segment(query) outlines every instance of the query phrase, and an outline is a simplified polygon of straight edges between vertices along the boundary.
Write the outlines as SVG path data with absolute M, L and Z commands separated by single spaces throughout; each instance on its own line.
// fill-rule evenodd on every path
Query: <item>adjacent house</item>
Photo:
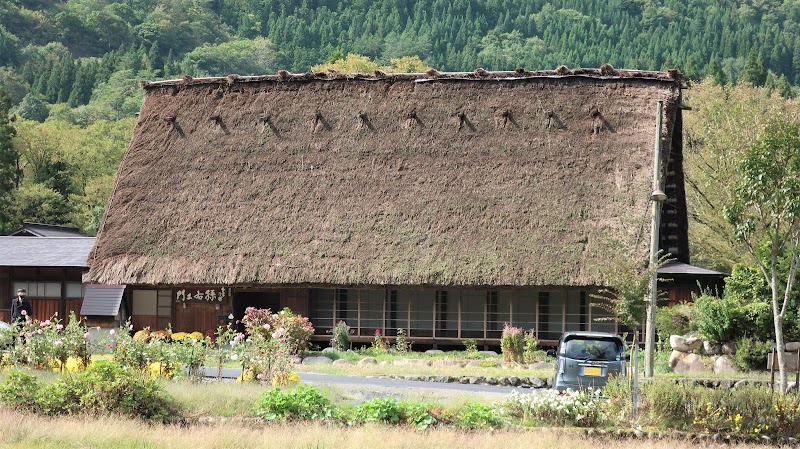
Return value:
M 0 236 L 0 321 L 10 321 L 11 301 L 18 288 L 25 288 L 32 304 L 33 318 L 41 320 L 49 319 L 55 315 L 64 320 L 68 319 L 70 310 L 79 313 L 86 290 L 81 278 L 88 270 L 87 257 L 96 239 L 80 234 L 77 228 L 34 223 L 25 223 L 22 227 L 6 236 Z
M 96 319 L 115 316 L 123 309 L 137 328 L 171 325 L 175 330 L 207 332 L 242 315 L 246 307 L 289 308 L 311 318 L 320 341 L 340 319 L 354 328 L 356 340 L 369 341 L 376 331 L 393 337 L 399 327 L 420 344 L 454 344 L 471 337 L 484 344 L 496 344 L 505 323 L 533 330 L 546 343 L 568 330 L 618 331 L 590 295 L 605 284 L 604 267 L 616 252 L 647 261 L 657 100 L 664 103 L 661 137 L 665 194 L 660 247 L 674 256 L 680 273 L 690 270 L 682 161 L 681 75 L 676 72 L 618 71 L 607 65 L 597 69 L 538 71 L 396 74 L 292 74 L 282 71 L 275 75 L 144 82 L 145 97 L 129 150 L 125 157 L 83 279 L 109 294 L 87 297 L 82 308 Z M 698 287 L 690 281 L 672 295 Z

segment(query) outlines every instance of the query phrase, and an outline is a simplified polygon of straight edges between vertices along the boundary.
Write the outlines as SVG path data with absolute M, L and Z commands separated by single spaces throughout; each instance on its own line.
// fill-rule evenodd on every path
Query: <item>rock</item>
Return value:
M 707 355 L 717 355 L 721 354 L 721 346 L 715 342 L 707 341 L 703 341 L 702 344 L 703 353 Z
M 727 342 L 722 344 L 721 350 L 722 354 L 727 355 L 735 355 L 736 351 L 736 347 L 735 342 Z
M 396 359 L 393 364 L 397 366 L 430 366 L 430 360 L 417 359 Z
M 498 380 L 496 378 L 490 377 L 491 378 L 486 378 L 486 383 L 489 385 L 496 385 L 498 384 Z
M 460 377 L 462 378 L 458 379 L 458 383 L 463 384 L 469 384 L 469 378 L 467 377 Z
M 694 351 L 699 349 L 703 346 L 703 342 L 700 338 L 694 337 L 689 337 L 685 338 L 685 343 L 687 347 L 688 347 L 690 351 Z
M 302 364 L 308 365 L 321 364 L 332 364 L 333 362 L 330 358 L 323 356 L 316 356 L 312 357 L 307 357 L 303 359 Z
M 800 342 L 790 342 L 785 344 L 786 353 L 787 352 L 797 352 L 800 347 Z
M 749 381 L 747 380 L 741 380 L 734 383 L 733 388 L 738 388 L 743 387 L 749 385 Z
M 451 366 L 460 367 L 462 366 L 462 362 L 457 360 L 436 360 L 431 364 L 434 366 Z
M 388 360 L 384 360 L 379 363 L 379 366 L 385 366 L 392 365 L 392 362 Z
M 510 384 L 508 377 L 501 377 L 498 381 L 500 385 L 505 386 L 509 386 Z
M 553 363 L 549 362 L 535 362 L 528 365 L 529 370 L 530 369 L 553 369 L 554 365 Z
M 303 359 L 302 357 L 298 356 L 295 355 L 295 356 L 290 357 L 290 363 L 295 364 L 301 364 Z
M 472 368 L 479 367 L 481 366 L 479 361 L 476 361 L 475 360 L 468 362 L 466 365 L 467 368 Z
M 513 376 L 508 378 L 509 385 L 514 386 L 519 386 L 521 383 L 519 378 L 515 376 Z
M 439 354 L 443 354 L 444 352 L 444 351 L 436 349 L 425 350 L 425 354 L 435 354 L 433 355 Z
M 472 384 L 481 384 L 483 383 L 485 378 L 482 376 L 476 376 L 474 377 L 470 377 L 469 379 L 469 383 Z
M 546 381 L 540 378 L 536 377 L 532 377 L 529 379 L 530 383 L 533 388 L 542 388 L 546 386 Z
M 735 365 L 731 357 L 732 356 L 723 355 L 718 357 L 717 357 L 714 363 L 714 373 L 736 373 L 740 371 Z
M 689 347 L 686 344 L 686 340 L 683 336 L 677 335 L 671 335 L 669 339 L 670 345 L 674 351 L 687 352 L 689 351 Z
M 334 348 L 331 347 L 327 347 L 321 350 L 322 353 L 337 352 Z
M 546 387 L 548 388 L 552 388 L 554 384 L 554 378 L 552 377 L 548 377 L 546 380 Z
M 375 358 L 371 357 L 366 357 L 358 361 L 358 366 L 373 365 L 377 364 L 377 362 Z
M 498 356 L 498 353 L 494 351 L 479 351 L 478 354 L 484 356 Z
M 670 368 L 676 373 L 683 373 L 688 372 L 695 373 L 706 372 L 707 370 L 700 357 L 697 354 L 682 352 L 675 349 L 670 356 L 669 363 Z
M 434 382 L 445 383 L 449 383 L 450 381 L 450 377 L 448 376 L 438 376 L 434 378 L 433 379 Z
M 354 362 L 348 359 L 338 359 L 333 361 L 333 364 L 338 365 L 352 365 L 355 363 Z

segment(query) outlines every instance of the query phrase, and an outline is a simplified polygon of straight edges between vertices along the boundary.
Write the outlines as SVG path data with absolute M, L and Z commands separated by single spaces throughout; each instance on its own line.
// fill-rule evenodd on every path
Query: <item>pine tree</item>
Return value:
M 59 64 L 60 68 L 59 79 L 59 86 L 57 100 L 58 103 L 64 103 L 68 101 L 71 91 L 72 91 L 75 78 L 74 65 L 74 61 L 70 54 L 65 54 L 61 59 Z
M 742 82 L 755 86 L 763 86 L 767 78 L 767 69 L 765 65 L 763 56 L 755 48 L 749 52 L 741 77 Z
M 16 130 L 12 125 L 9 118 L 9 111 L 11 107 L 11 101 L 5 90 L 0 87 L 0 234 L 9 231 L 10 208 L 11 196 L 14 189 L 18 187 L 22 172 L 19 167 L 19 154 L 12 145 L 12 138 L 16 135 Z

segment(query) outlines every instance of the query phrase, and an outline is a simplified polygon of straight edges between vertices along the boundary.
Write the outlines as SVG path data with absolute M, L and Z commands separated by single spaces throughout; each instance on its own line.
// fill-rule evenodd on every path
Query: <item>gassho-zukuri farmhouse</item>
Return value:
M 673 302 L 689 299 L 698 282 L 719 282 L 721 274 L 690 266 L 682 161 L 682 79 L 680 73 L 616 70 L 607 64 L 599 69 L 536 71 L 397 74 L 293 74 L 283 71 L 271 76 L 241 76 L 144 82 L 145 99 L 84 276 L 88 286 L 81 313 L 94 321 L 131 319 L 135 328 L 162 328 L 170 323 L 175 331 L 213 331 L 219 325 L 241 318 L 246 307 L 290 309 L 311 319 L 319 341 L 340 319 L 353 327 L 355 341 L 370 341 L 377 330 L 391 337 L 401 327 L 418 344 L 448 345 L 473 337 L 481 344 L 496 344 L 505 323 L 531 330 L 545 343 L 568 330 L 619 331 L 591 296 L 605 284 L 604 269 L 619 250 L 648 261 L 657 101 L 664 102 L 661 142 L 666 199 L 662 211 L 660 247 L 676 259 L 665 268 L 672 282 L 661 285 Z

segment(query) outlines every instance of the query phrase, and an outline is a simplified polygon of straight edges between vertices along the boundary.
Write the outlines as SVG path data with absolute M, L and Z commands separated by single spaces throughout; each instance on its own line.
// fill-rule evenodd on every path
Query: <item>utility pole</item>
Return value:
M 652 208 L 650 254 L 650 263 L 651 275 L 649 297 L 646 309 L 645 348 L 645 377 L 653 377 L 654 373 L 655 327 L 658 294 L 657 289 L 657 279 L 656 267 L 658 262 L 660 218 L 662 202 L 666 200 L 666 196 L 661 187 L 661 139 L 662 123 L 663 101 L 659 100 L 657 105 L 654 164 L 653 169 L 653 188 L 650 198 Z

